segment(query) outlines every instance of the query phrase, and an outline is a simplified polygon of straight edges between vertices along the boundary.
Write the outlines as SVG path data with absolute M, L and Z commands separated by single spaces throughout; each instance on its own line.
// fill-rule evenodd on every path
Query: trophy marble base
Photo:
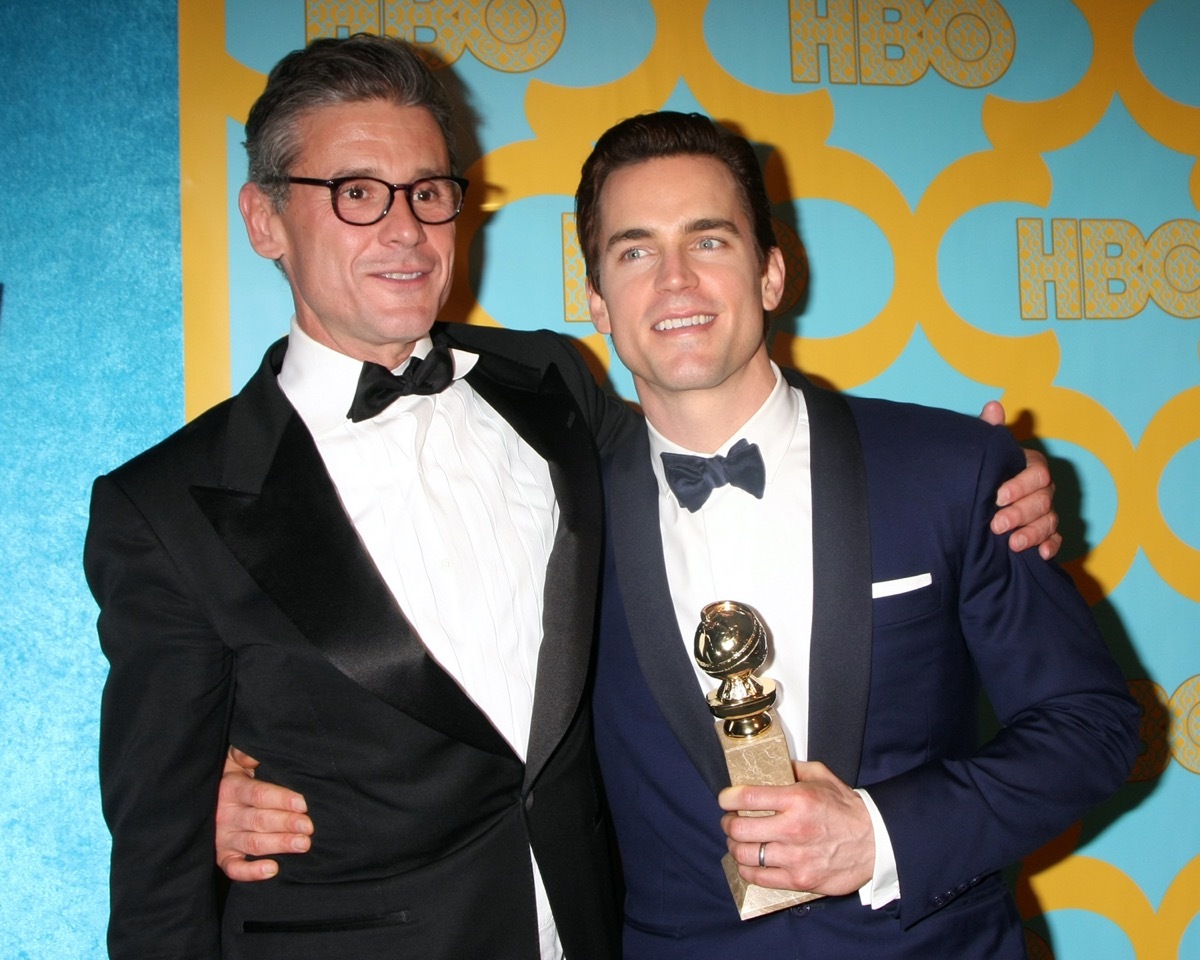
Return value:
M 722 857 L 722 866 L 733 897 L 740 919 L 744 921 L 802 904 L 822 896 L 816 893 L 769 888 L 749 883 L 742 878 L 738 872 L 738 865 L 731 855 L 727 853 Z
M 732 784 L 785 785 L 795 782 L 789 749 L 783 729 L 776 724 L 753 737 L 737 738 L 729 737 L 724 731 L 722 721 L 717 721 L 716 731 L 724 753 Z M 722 860 L 723 869 L 741 919 L 746 920 L 805 903 L 822 895 L 814 893 L 764 887 L 746 882 L 738 873 L 738 864 L 727 853 Z M 742 810 L 739 814 L 745 816 L 771 816 L 771 812 Z
M 787 785 L 796 782 L 785 733 L 776 722 L 765 730 L 750 737 L 731 737 L 725 733 L 722 722 L 717 720 L 716 731 L 724 753 L 731 783 L 735 785 Z M 743 815 L 771 815 L 762 812 L 750 813 L 743 812 Z

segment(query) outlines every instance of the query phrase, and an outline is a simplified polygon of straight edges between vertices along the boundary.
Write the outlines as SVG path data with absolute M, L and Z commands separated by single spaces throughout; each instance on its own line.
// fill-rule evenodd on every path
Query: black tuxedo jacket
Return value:
M 467 381 L 547 460 L 561 515 L 546 577 L 544 627 L 527 761 L 522 763 L 486 718 L 427 653 L 355 535 L 311 437 L 275 382 L 287 341 L 277 342 L 244 390 L 95 484 L 85 551 L 86 576 L 100 606 L 99 635 L 111 667 L 102 705 L 101 780 L 105 815 L 113 835 L 109 948 L 113 958 L 312 957 L 530 958 L 538 953 L 530 846 L 535 853 L 567 955 L 574 960 L 614 957 L 618 932 L 608 817 L 596 768 L 586 699 L 601 548 L 601 494 L 595 442 L 628 422 L 625 407 L 599 393 L 574 348 L 557 336 L 438 324 L 434 339 L 481 354 Z M 282 859 L 279 877 L 259 884 L 234 884 L 223 901 L 213 865 L 213 811 L 225 747 L 231 741 L 262 760 L 262 777 L 303 792 L 318 829 L 307 856 Z
M 997 487 L 1024 463 L 1008 432 L 946 411 L 833 395 L 789 374 L 806 398 L 810 428 L 813 542 L 808 754 L 851 785 L 867 787 L 886 824 L 899 868 L 901 898 L 882 910 L 862 906 L 857 895 L 831 897 L 746 922 L 738 919 L 719 861 L 726 848 L 715 795 L 729 783 L 725 763 L 669 597 L 648 439 L 643 429 L 616 446 L 605 478 L 610 533 L 593 704 L 601 763 L 618 837 L 627 888 L 625 960 L 722 960 L 729 957 L 795 957 L 828 960 L 1024 957 L 1021 921 L 999 871 L 1058 834 L 1088 807 L 1108 797 L 1125 779 L 1138 748 L 1137 709 L 1082 600 L 1064 573 L 1031 551 L 1016 555 L 988 529 Z M 977 702 L 984 690 L 1003 728 L 982 743 Z M 910 582 L 893 594 L 871 587 L 888 582 Z

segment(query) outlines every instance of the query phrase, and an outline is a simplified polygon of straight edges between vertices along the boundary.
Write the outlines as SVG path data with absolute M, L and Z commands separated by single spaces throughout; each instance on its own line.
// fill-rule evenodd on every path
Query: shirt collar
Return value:
M 364 363 L 318 342 L 303 331 L 293 315 L 290 325 L 288 347 L 277 379 L 281 389 L 314 436 L 319 436 L 348 422 L 348 413 Z M 456 380 L 466 375 L 479 359 L 477 354 L 452 348 Z M 411 356 L 391 371 L 398 374 L 415 358 L 424 358 L 434 346 L 428 335 L 414 343 Z
M 758 446 L 763 457 L 768 485 L 782 463 L 791 445 L 801 414 L 800 400 L 784 379 L 778 366 L 772 361 L 771 367 L 775 380 L 775 386 L 758 410 L 714 452 L 724 456 L 735 443 L 744 438 Z M 674 498 L 667 485 L 660 454 L 666 452 L 706 457 L 713 454 L 699 453 L 674 443 L 666 438 L 647 421 L 653 470 L 662 496 Z

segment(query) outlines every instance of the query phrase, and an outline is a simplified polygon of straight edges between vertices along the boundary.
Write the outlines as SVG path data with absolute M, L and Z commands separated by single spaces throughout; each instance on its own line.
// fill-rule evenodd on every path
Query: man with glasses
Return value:
M 101 773 L 105 814 L 113 834 L 110 957 L 284 957 L 611 958 L 617 954 L 618 922 L 608 825 L 584 696 L 600 567 L 601 497 L 595 444 L 627 421 L 627 408 L 599 392 L 575 348 L 561 337 L 434 323 L 451 287 L 458 212 L 468 183 L 454 175 L 449 108 L 441 88 L 416 56 L 398 42 L 367 36 L 315 42 L 277 64 L 247 121 L 250 175 L 238 198 L 252 246 L 281 267 L 295 299 L 292 327 L 242 392 L 95 484 L 84 566 L 101 610 L 98 632 L 111 665 L 102 712 Z M 212 859 L 213 809 L 227 743 L 261 757 L 265 775 L 302 791 L 321 821 L 321 847 L 266 884 L 234 884 L 222 905 Z
M 598 452 L 631 426 L 629 411 L 597 390 L 573 345 L 558 336 L 435 323 L 453 277 L 454 224 L 467 182 L 455 177 L 447 105 L 439 86 L 409 49 L 394 40 L 361 36 L 316 42 L 277 64 L 246 122 L 250 174 L 239 204 L 253 249 L 279 264 L 292 290 L 296 311 L 288 338 L 269 349 L 261 369 L 239 394 L 96 483 L 84 566 L 101 611 L 98 631 L 111 667 L 102 712 L 101 773 L 105 814 L 113 834 L 111 957 L 258 957 L 603 958 L 617 955 L 619 931 L 606 810 L 596 768 L 586 694 L 601 552 Z M 223 902 L 213 880 L 212 816 L 227 743 L 262 760 L 262 777 L 303 793 L 321 834 L 309 855 L 288 860 L 266 884 L 235 883 Z M 1044 513 L 1044 493 L 1008 514 L 1019 523 Z M 1035 474 L 1008 488 L 1026 493 L 1041 485 Z

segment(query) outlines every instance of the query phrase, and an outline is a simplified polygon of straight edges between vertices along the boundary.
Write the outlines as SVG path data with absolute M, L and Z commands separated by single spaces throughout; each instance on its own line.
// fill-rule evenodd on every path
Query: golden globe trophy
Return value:
M 755 673 L 764 663 L 768 652 L 765 628 L 752 608 L 732 600 L 705 605 L 695 635 L 694 656 L 701 670 L 722 681 L 718 689 L 707 695 L 708 706 L 716 719 L 716 729 L 732 784 L 785 785 L 796 782 L 784 730 L 774 722 L 769 710 L 776 698 L 776 685 L 772 680 L 755 678 Z M 738 873 L 738 865 L 727 852 L 721 862 L 740 917 L 745 920 L 804 903 L 821 895 L 816 893 L 768 888 L 746 882 Z M 738 811 L 743 816 L 770 816 L 770 811 Z

